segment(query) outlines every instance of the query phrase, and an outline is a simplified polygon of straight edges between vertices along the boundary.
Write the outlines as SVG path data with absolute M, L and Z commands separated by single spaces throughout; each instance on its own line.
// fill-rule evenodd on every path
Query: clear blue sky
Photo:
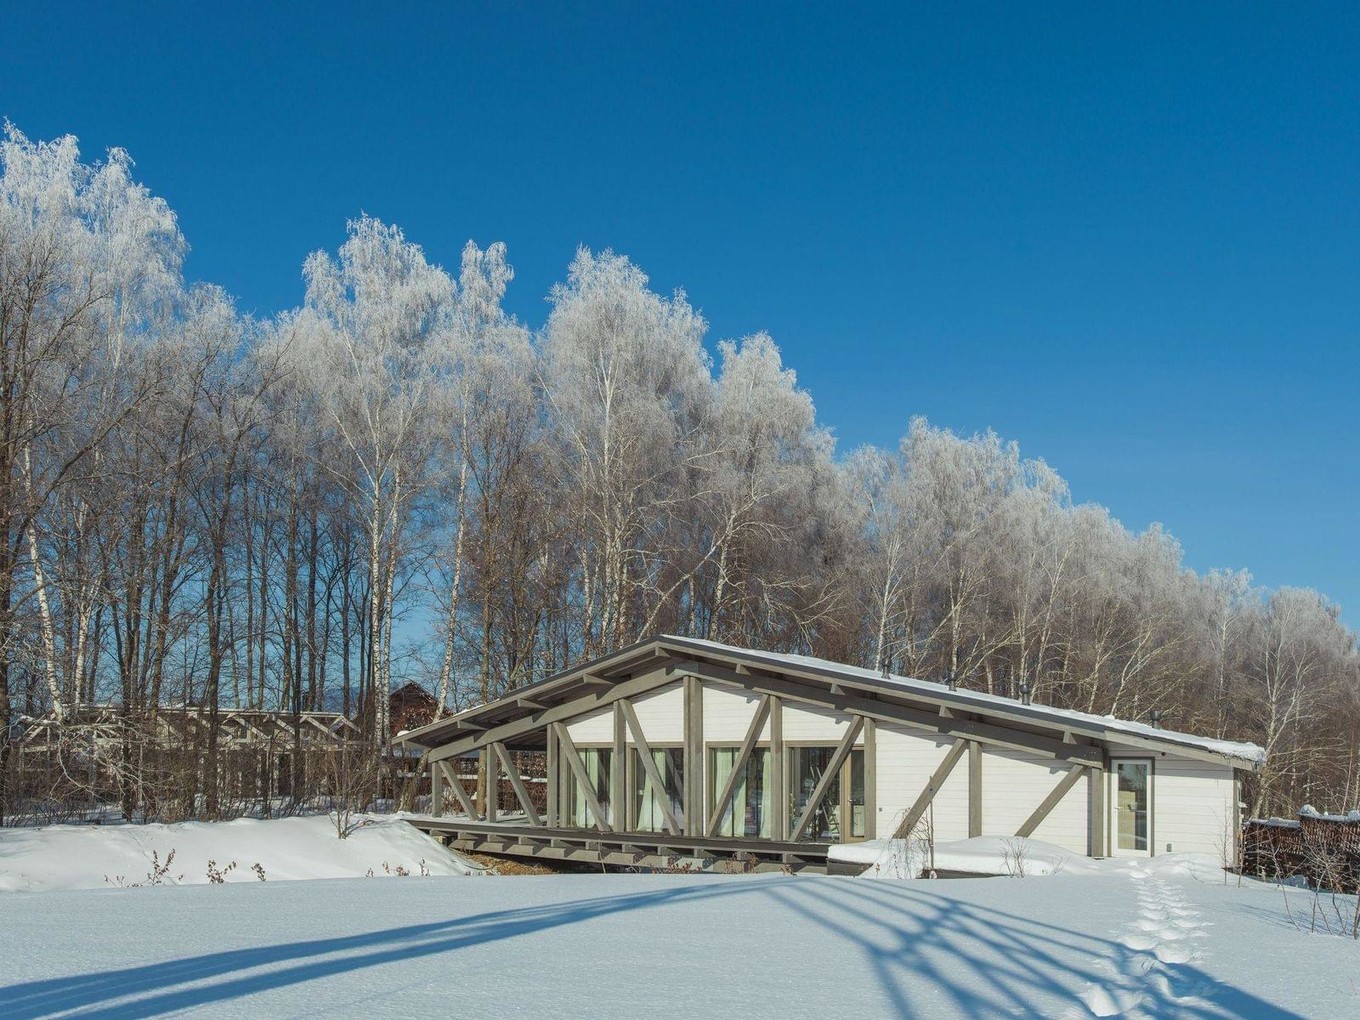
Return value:
M 1360 417 L 1360 4 L 1052 5 L 1041 11 L 895 5 L 848 14 L 808 8 L 593 4 L 581 15 L 543 4 L 319 5 L 8 4 L 0 37 L 0 112 L 34 138 L 76 133 L 88 157 L 119 144 L 137 159 L 139 176 L 175 207 L 192 247 L 188 274 L 225 285 L 246 309 L 268 314 L 301 301 L 300 264 L 308 251 L 341 243 L 345 220 L 362 210 L 397 223 L 449 267 L 466 239 L 506 241 L 518 273 L 509 303 L 532 326 L 579 243 L 628 253 L 664 291 L 682 285 L 712 323 L 712 339 L 769 329 L 843 446 L 895 443 L 913 413 L 967 433 L 991 427 L 1066 475 L 1077 499 L 1100 501 L 1136 529 L 1161 520 L 1183 543 L 1192 567 L 1247 566 L 1261 583 L 1316 586 L 1340 602 L 1351 625 L 1360 624 Z

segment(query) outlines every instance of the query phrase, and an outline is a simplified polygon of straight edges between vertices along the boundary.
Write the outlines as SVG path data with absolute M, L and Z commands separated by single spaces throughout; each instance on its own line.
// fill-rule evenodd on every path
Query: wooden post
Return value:
M 473 821 L 481 821 L 482 817 L 478 812 L 472 800 L 468 795 L 457 772 L 459 759 L 437 762 L 436 767 L 443 771 L 446 782 L 466 816 Z
M 982 747 L 979 741 L 970 741 L 968 745 L 969 771 L 969 787 L 968 798 L 969 820 L 969 838 L 981 836 L 983 832 Z
M 685 706 L 684 713 L 684 818 L 685 835 L 702 836 L 704 823 L 702 688 L 696 676 L 686 676 L 683 681 Z
M 442 770 L 437 763 L 430 763 L 431 804 L 430 815 L 437 817 L 441 816 L 443 812 L 443 775 Z
M 864 783 L 865 839 L 875 839 L 877 835 L 877 825 L 876 766 L 877 762 L 876 741 L 876 722 L 871 719 L 865 719 L 863 737 Z
M 629 811 L 626 802 L 626 746 L 625 719 L 622 708 L 623 700 L 614 702 L 613 713 L 614 732 L 613 739 L 613 748 L 610 778 L 610 814 L 613 828 L 618 831 L 627 831 L 630 827 Z
M 1089 767 L 1088 772 L 1088 806 L 1089 810 L 1088 837 L 1091 857 L 1103 857 L 1107 855 L 1106 842 L 1106 812 L 1105 805 L 1106 773 L 1103 768 Z
M 489 745 L 481 751 L 481 763 L 485 780 L 486 800 L 484 814 L 486 821 L 492 823 L 496 822 L 499 803 L 499 769 L 497 759 L 492 749 Z
M 770 699 L 771 775 L 773 814 L 771 821 L 772 838 L 782 841 L 787 838 L 788 826 L 788 801 L 785 789 L 786 778 L 782 720 L 782 698 L 772 695 Z
M 558 759 L 556 731 L 549 725 L 546 735 L 546 826 L 555 828 L 561 824 L 559 800 L 560 784 L 560 764 Z

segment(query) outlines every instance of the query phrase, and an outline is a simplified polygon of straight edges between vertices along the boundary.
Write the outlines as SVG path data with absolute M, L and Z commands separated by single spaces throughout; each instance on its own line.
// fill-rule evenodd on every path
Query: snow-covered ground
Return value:
M 0 896 L 0 1016 L 14 1019 L 53 1016 L 145 1017 L 188 1014 L 217 1017 L 448 1015 L 611 1018 L 992 1017 L 1038 1016 L 1068 1020 L 1097 1016 L 1244 1020 L 1360 1016 L 1360 942 L 1300 932 L 1286 911 L 1284 893 L 1270 884 L 1225 882 L 1211 860 L 1175 856 L 1137 862 L 1089 862 L 1051 877 L 897 881 L 787 876 L 577 875 L 485 879 L 410 876 L 397 881 L 242 882 L 189 887 L 105 888 Z M 1292 910 L 1306 919 L 1309 893 L 1290 891 Z M 0 862 L 19 852 L 7 831 L 0 840 Z
M 387 877 L 403 871 L 441 876 L 481 873 L 481 869 L 401 820 L 388 816 L 352 816 L 352 834 L 339 840 L 334 822 L 327 815 L 266 820 L 244 819 L 220 823 L 60 825 L 37 828 L 0 828 L 0 892 L 88 889 L 149 884 L 155 865 L 165 865 L 172 850 L 174 855 L 158 884 L 187 885 L 210 883 L 208 863 L 213 861 L 224 883 L 259 882 L 261 868 L 266 882 L 330 878 Z
M 915 879 L 933 870 L 937 873 L 962 873 L 973 875 L 1020 877 L 1048 876 L 1066 872 L 1070 874 L 1096 874 L 1112 866 L 1112 862 L 1099 862 L 1052 844 L 1026 838 L 985 836 L 938 844 L 932 849 L 922 840 L 882 839 L 835 845 L 829 851 L 829 858 L 860 869 L 863 877 L 891 879 Z

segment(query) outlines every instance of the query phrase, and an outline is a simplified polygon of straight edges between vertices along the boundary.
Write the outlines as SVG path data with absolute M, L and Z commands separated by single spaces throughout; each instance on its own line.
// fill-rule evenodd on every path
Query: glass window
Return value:
M 719 819 L 717 834 L 723 836 L 770 837 L 772 821 L 771 755 L 768 749 L 756 747 L 752 752 L 734 790 L 730 803 Z M 708 801 L 711 808 L 715 806 L 727 783 L 740 751 L 739 747 L 722 747 L 709 749 L 709 784 Z
M 653 785 L 647 779 L 640 752 L 636 747 L 631 747 L 631 752 L 634 831 L 655 832 L 665 831 L 665 815 Z M 666 800 L 680 825 L 684 825 L 683 794 L 684 757 L 682 748 L 651 748 L 652 759 L 665 787 Z
M 863 749 L 853 749 L 837 775 L 832 778 L 801 837 L 805 840 L 817 842 L 841 842 L 866 836 L 867 828 Z M 836 747 L 832 745 L 818 746 L 790 746 L 787 750 L 789 765 L 789 817 L 790 829 L 796 826 L 811 803 L 813 795 L 835 756 Z
M 790 801 L 789 821 L 791 830 L 801 820 L 835 753 L 835 746 L 811 746 L 807 747 L 789 747 L 787 751 L 790 765 L 789 797 Z M 806 840 L 840 842 L 842 830 L 840 808 L 840 776 L 835 776 L 832 780 L 825 794 L 804 831 L 802 838 Z
M 603 809 L 607 820 L 612 819 L 610 802 L 611 790 L 611 766 L 612 750 L 608 748 L 579 748 L 578 750 L 596 797 Z M 573 771 L 569 773 L 569 818 L 572 825 L 580 827 L 594 827 L 595 821 Z
M 1123 761 L 1115 763 L 1117 782 L 1117 800 L 1116 804 L 1118 849 L 1125 850 L 1146 851 L 1149 847 L 1149 785 L 1150 767 L 1148 762 Z

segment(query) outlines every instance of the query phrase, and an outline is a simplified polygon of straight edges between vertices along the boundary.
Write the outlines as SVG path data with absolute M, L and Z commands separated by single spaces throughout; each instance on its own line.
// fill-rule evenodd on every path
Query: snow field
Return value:
M 154 861 L 163 866 L 172 850 L 175 856 L 159 884 L 176 885 L 209 884 L 208 863 L 214 861 L 224 883 L 260 883 L 253 866 L 259 863 L 267 882 L 331 878 L 388 877 L 403 871 L 418 877 L 423 871 L 433 876 L 480 874 L 485 870 L 393 816 L 359 816 L 353 816 L 354 830 L 347 839 L 339 839 L 332 819 L 326 816 L 137 825 L 61 825 L 38 828 L 0 828 L 0 893 L 102 888 L 148 884 Z
M 1302 935 L 1284 920 L 1277 890 L 1253 883 L 1240 889 L 1201 881 L 1183 864 L 1080 876 L 900 882 L 794 876 L 572 875 L 478 881 L 415 877 L 400 882 L 328 881 L 58 892 L 0 897 L 0 925 L 7 942 L 0 982 L 0 1013 L 15 1020 L 55 1016 L 145 1017 L 171 1015 L 256 1018 L 345 1014 L 392 1018 L 433 1013 L 503 1017 L 682 1018 L 827 1017 L 1184 1017 L 1193 1020 L 1332 1018 L 1356 1015 L 1360 947 L 1348 940 Z
M 471 867 L 397 818 L 374 819 L 341 842 L 325 817 L 170 826 L 73 826 L 0 831 L 0 875 L 9 887 L 50 890 L 0 895 L 0 1016 L 22 1020 L 43 1017 L 294 1017 L 341 1014 L 381 1018 L 435 1013 L 503 1017 L 680 1018 L 1017 1017 L 1225 1020 L 1287 1020 L 1360 1016 L 1360 942 L 1304 933 L 1288 918 L 1280 888 L 1258 882 L 1226 883 L 1214 860 L 1186 855 L 1119 861 L 1066 860 L 1034 840 L 1026 848 L 1030 877 L 904 881 L 771 875 L 748 876 L 583 874 L 463 881 Z M 102 876 L 119 853 L 130 879 L 144 875 L 152 852 L 176 846 L 176 887 L 113 888 Z M 1001 864 L 1004 841 L 982 839 L 937 848 L 937 868 Z M 267 861 L 271 879 L 263 884 L 242 864 L 216 886 L 190 864 L 207 858 Z M 387 875 L 401 866 L 412 874 L 401 882 L 318 878 L 323 873 Z

